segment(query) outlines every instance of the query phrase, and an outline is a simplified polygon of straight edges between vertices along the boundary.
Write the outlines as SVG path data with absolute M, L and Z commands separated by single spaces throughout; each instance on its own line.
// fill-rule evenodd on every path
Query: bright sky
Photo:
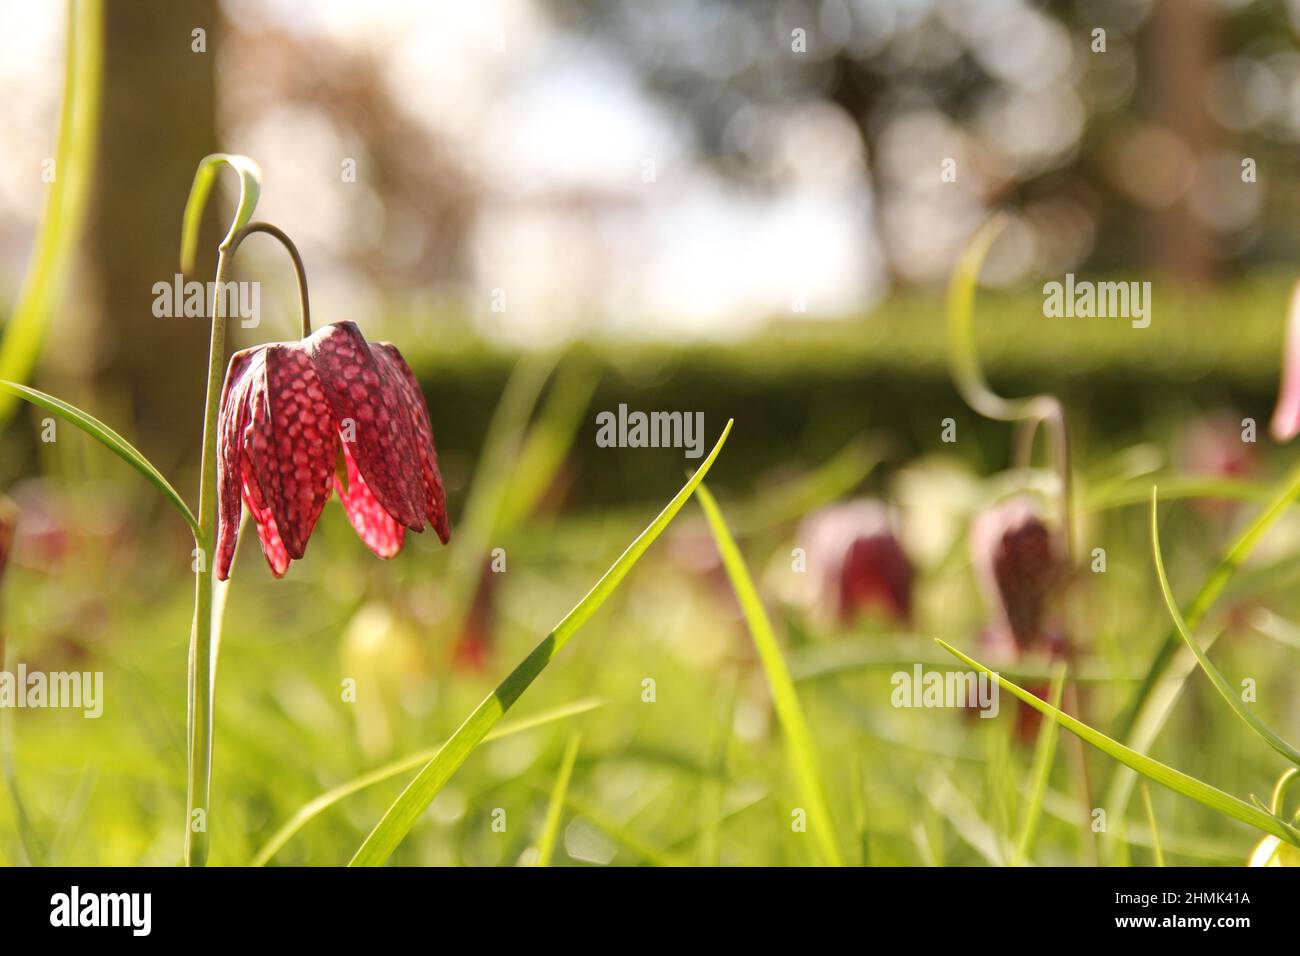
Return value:
M 802 305 L 809 315 L 847 314 L 872 306 L 883 290 L 883 263 L 870 226 L 870 193 L 841 130 L 823 116 L 798 117 L 777 131 L 789 141 L 791 177 L 783 192 L 760 196 L 738 190 L 695 161 L 674 117 L 641 93 L 630 70 L 555 32 L 531 0 L 488 0 L 478 3 L 329 0 L 226 0 L 226 15 L 383 52 L 392 91 L 404 108 L 444 133 L 491 190 L 473 239 L 474 276 L 466 295 L 470 309 L 485 311 L 493 289 L 506 289 L 509 306 L 485 328 L 511 339 L 537 340 L 579 331 L 583 321 L 640 335 L 731 335 Z M 11 175 L 0 176 L 0 216 L 31 225 L 40 211 L 30 176 L 11 173 L 50 154 L 60 74 L 62 5 L 0 0 L 0 131 Z M 337 177 L 337 163 L 306 154 L 330 134 L 300 115 L 251 137 L 270 186 L 264 194 L 264 216 L 305 220 L 305 227 L 327 231 L 345 218 L 313 185 L 313 175 Z M 12 229 L 0 251 L 0 282 L 16 278 L 26 259 Z M 333 291 L 340 299 L 373 305 L 376 290 L 351 287 L 344 272 Z M 579 213 L 556 200 L 576 193 L 599 199 Z M 309 217 L 291 215 L 291 207 L 312 209 Z

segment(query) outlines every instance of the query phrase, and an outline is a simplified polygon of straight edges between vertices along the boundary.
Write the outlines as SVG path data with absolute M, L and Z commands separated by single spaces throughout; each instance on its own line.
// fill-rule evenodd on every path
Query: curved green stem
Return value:
M 1300 778 L 1300 768 L 1293 767 L 1287 770 L 1276 783 L 1271 797 L 1270 806 L 1271 812 L 1276 816 L 1285 818 L 1285 796 L 1290 786 Z M 1296 816 L 1300 816 L 1299 810 Z
M 207 817 L 210 795 L 212 740 L 212 638 L 213 576 L 209 558 L 215 541 L 216 507 L 216 429 L 224 367 L 226 318 L 221 312 L 220 295 L 214 297 L 205 410 L 198 513 L 199 529 L 195 537 L 198 559 L 196 566 L 195 610 L 188 660 L 188 771 L 185 861 L 190 866 L 204 866 L 208 855 Z M 225 249 L 219 254 L 215 288 L 222 289 L 229 269 L 229 253 Z
M 196 533 L 195 608 L 188 659 L 188 738 L 187 809 L 184 861 L 188 866 L 203 866 L 207 859 L 212 748 L 213 654 L 213 574 L 211 558 L 216 530 L 216 455 L 217 421 L 223 380 L 227 319 L 222 313 L 222 295 L 214 295 L 207 378 L 198 510 L 199 527 Z M 260 191 L 260 172 L 254 162 L 244 157 L 213 154 L 200 163 L 186 208 L 182 229 L 182 270 L 192 264 L 202 210 L 219 166 L 230 165 L 241 177 L 240 199 L 234 222 L 220 247 L 214 288 L 221 290 L 227 281 L 237 235 L 250 219 Z
M 974 298 L 980 271 L 988 251 L 1008 223 L 1004 216 L 996 215 L 985 223 L 970 240 L 958 263 L 949 286 L 947 305 L 950 374 L 961 397 L 976 413 L 993 420 L 1018 423 L 1014 454 L 1019 467 L 1028 467 L 1038 426 L 1045 423 L 1051 440 L 1053 467 L 1059 478 L 1062 530 L 1068 559 L 1072 564 L 1074 551 L 1073 539 L 1071 457 L 1063 406 L 1055 395 L 1043 394 L 1017 399 L 1007 399 L 995 393 L 988 384 L 979 361 L 973 326 Z
M 228 255 L 232 259 L 241 244 L 248 236 L 259 232 L 269 235 L 278 240 L 292 258 L 298 285 L 300 300 L 301 333 L 303 338 L 310 336 L 311 330 L 310 310 L 308 288 L 303 261 L 296 246 L 286 233 L 270 223 L 258 221 L 249 223 L 230 237 Z

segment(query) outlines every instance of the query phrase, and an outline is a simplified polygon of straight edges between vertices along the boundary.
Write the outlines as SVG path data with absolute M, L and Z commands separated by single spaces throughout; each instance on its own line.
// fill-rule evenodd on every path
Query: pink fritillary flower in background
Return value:
M 808 564 L 817 581 L 817 602 L 823 609 L 830 609 L 842 624 L 851 624 L 859 615 L 876 612 L 893 621 L 906 622 L 911 619 L 914 569 L 896 534 L 888 507 L 879 500 L 858 499 L 826 507 L 808 517 L 797 538 L 806 543 Z
M 1277 402 L 1270 426 L 1271 435 L 1277 442 L 1288 442 L 1300 432 L 1300 283 L 1296 284 L 1289 304 L 1288 321 L 1282 371 L 1282 380 Z
M 1177 443 L 1177 459 L 1180 470 L 1189 474 L 1218 479 L 1246 479 L 1259 472 L 1259 456 L 1254 443 L 1244 440 L 1243 415 L 1223 409 L 1193 419 L 1182 432 Z M 1207 517 L 1221 515 L 1229 517 L 1239 509 L 1240 502 L 1219 498 L 1206 498 L 1193 500 L 1192 507 Z
M 292 560 L 300 559 L 331 490 L 337 490 L 351 524 L 369 548 L 384 559 L 400 552 L 406 530 L 424 531 L 426 519 L 444 544 L 449 540 L 449 524 L 428 411 L 414 375 L 396 348 L 388 343 L 368 344 L 354 322 L 341 322 L 322 328 L 300 342 L 264 345 L 238 352 L 230 360 L 222 396 L 217 437 L 219 522 L 215 575 L 227 580 L 235 549 L 242 503 L 254 519 L 262 549 L 274 576 L 283 576 Z
M 993 619 L 983 639 L 993 652 L 1011 661 L 1032 652 L 1056 659 L 1068 652 L 1066 637 L 1048 621 L 1052 602 L 1067 582 L 1065 561 L 1057 538 L 1030 499 L 1019 498 L 994 506 L 976 517 L 971 536 L 972 557 L 981 588 Z M 1033 740 L 1041 717 L 1037 711 L 1021 703 L 1016 716 L 1016 737 L 1022 742 Z M 1045 700 L 1049 690 L 1047 683 L 1028 683 L 1025 689 Z
M 1014 499 L 989 509 L 977 517 L 971 535 L 972 555 L 980 585 L 993 618 L 994 641 L 1012 647 L 1019 653 L 1049 649 L 1052 643 L 1046 624 L 1050 598 L 1064 581 L 1064 561 L 1054 534 L 1041 519 L 1038 509 L 1027 499 Z

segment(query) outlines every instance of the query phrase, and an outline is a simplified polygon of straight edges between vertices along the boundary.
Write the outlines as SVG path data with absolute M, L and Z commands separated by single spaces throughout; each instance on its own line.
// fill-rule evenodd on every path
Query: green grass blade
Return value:
M 435 757 L 442 748 L 441 744 L 398 759 L 331 789 L 305 804 L 273 835 L 248 864 L 255 867 L 265 866 L 306 824 L 346 798 L 368 788 L 420 767 Z M 593 697 L 542 712 L 531 717 L 504 724 L 486 735 L 482 741 L 486 743 L 529 730 L 549 723 L 585 713 L 605 705 L 605 701 Z
M 100 88 L 103 70 L 103 0 L 78 0 L 67 4 L 65 73 L 54 159 L 54 181 L 50 184 L 29 267 L 0 341 L 0 378 L 25 382 L 37 363 L 49 323 L 74 258 L 84 225 L 94 170 L 100 111 Z M 16 403 L 11 393 L 0 394 L 0 424 L 7 420 Z
M 1006 862 L 1003 843 L 994 829 L 980 815 L 978 810 L 960 793 L 946 774 L 937 769 L 931 772 L 922 789 L 924 797 L 936 813 L 946 821 L 960 839 L 978 853 L 990 866 L 1003 866 Z M 933 865 L 940 866 L 945 865 L 937 855 Z
M 1158 477 L 1164 500 L 1199 499 L 1216 499 L 1232 501 L 1258 501 L 1268 497 L 1269 489 L 1260 483 L 1239 479 L 1170 475 Z M 1117 486 L 1091 489 L 1086 493 L 1081 510 L 1086 513 L 1094 513 L 1146 503 L 1149 499 L 1149 483 L 1151 476 L 1142 479 L 1126 482 Z
M 1057 725 L 1055 721 L 1043 721 L 1038 733 L 1030 778 L 1032 782 L 1029 801 L 1020 835 L 1016 845 L 1015 862 L 1020 863 L 1030 858 L 1044 796 L 1050 776 L 1056 747 Z M 1053 675 L 1049 693 L 1049 700 L 1052 706 L 1059 709 L 1064 686 L 1065 664 L 1060 664 Z
M 571 797 L 565 801 L 571 811 L 584 818 L 622 847 L 644 862 L 658 867 L 683 868 L 689 865 L 689 861 L 679 855 L 660 850 L 644 838 L 587 804 L 576 800 Z
M 487 732 L 516 701 L 570 639 L 601 606 L 645 552 L 667 527 L 701 483 L 724 446 L 733 423 L 729 420 L 715 446 L 696 472 L 654 520 L 632 543 L 591 590 L 469 716 L 435 757 L 430 761 L 390 807 L 357 851 L 349 865 L 381 866 L 390 856 L 437 794 L 476 748 Z
M 1300 769 L 1290 767 L 1277 781 L 1271 796 L 1270 808 L 1273 814 L 1280 817 L 1285 817 L 1285 807 L 1284 802 L 1287 791 L 1292 784 L 1300 779 Z M 1300 818 L 1300 809 L 1298 809 L 1295 817 Z
M 262 175 L 257 163 L 248 157 L 236 154 L 215 153 L 207 156 L 199 163 L 183 215 L 180 260 L 181 271 L 186 274 L 193 269 L 202 215 L 218 171 L 222 165 L 229 166 L 239 175 L 240 191 L 236 213 L 229 230 L 219 246 L 223 249 L 227 248 L 238 231 L 250 222 L 260 194 Z
M 1199 834 L 1193 835 L 1174 832 L 1166 828 L 1160 840 L 1163 849 L 1173 855 L 1220 863 L 1240 864 L 1242 853 L 1239 845 L 1230 841 L 1209 839 Z M 1044 798 L 1044 811 L 1050 816 L 1072 826 L 1077 826 L 1080 819 L 1086 817 L 1090 808 L 1085 808 L 1080 800 L 1049 789 Z M 1143 827 L 1126 824 L 1123 828 L 1127 844 L 1154 849 L 1154 840 L 1149 826 Z
M 31 819 L 18 780 L 14 757 L 13 735 L 11 709 L 0 709 L 0 748 L 3 752 L 0 762 L 7 790 L 13 805 L 15 824 L 20 841 L 19 846 L 26 859 L 27 864 L 33 866 L 46 866 L 48 860 L 43 840 Z
M 1181 680 L 1165 681 L 1166 671 L 1175 676 L 1179 668 L 1175 658 L 1184 643 L 1176 627 L 1167 633 L 1134 694 L 1121 721 L 1118 736 L 1134 749 L 1145 750 L 1163 722 L 1182 684 Z M 1240 565 L 1247 559 L 1263 536 L 1300 495 L 1300 465 L 1288 474 L 1280 490 L 1227 550 L 1187 607 L 1182 617 L 1188 630 L 1194 631 L 1222 593 Z M 1112 779 L 1108 792 L 1110 811 L 1121 815 L 1125 813 L 1134 778 L 1130 770 L 1121 767 Z M 1186 657 L 1189 664 L 1195 663 L 1191 657 Z
M 1165 864 L 1163 849 L 1161 844 L 1153 805 L 1150 794 L 1149 786 L 1143 781 L 1142 788 L 1143 798 L 1153 845 L 1153 850 L 1157 867 L 1163 868 Z
M 1160 546 L 1157 509 L 1158 491 L 1154 486 L 1151 491 L 1151 508 L 1150 523 L 1153 554 L 1156 570 L 1164 600 L 1178 632 L 1216 689 L 1236 715 L 1276 751 L 1300 767 L 1300 753 L 1270 728 L 1246 707 L 1227 680 L 1213 664 L 1192 635 L 1178 608 L 1170 587 L 1165 570 Z
M 16 396 L 57 415 L 90 435 L 139 472 L 179 511 L 194 532 L 198 533 L 198 521 L 177 491 L 145 456 L 115 431 L 89 414 L 59 399 L 30 387 L 6 380 L 0 380 L 0 392 Z
M 521 442 L 514 463 L 508 470 L 510 477 L 508 492 L 499 504 L 495 530 L 498 534 L 511 532 L 529 518 L 552 485 L 570 450 L 584 420 L 584 415 L 599 380 L 598 372 L 581 360 L 571 359 L 562 363 L 556 373 L 554 382 L 535 423 Z
M 450 553 L 447 580 L 451 611 L 447 632 L 458 635 L 462 630 L 494 536 L 501 527 L 501 515 L 510 497 L 529 423 L 541 394 L 559 359 L 558 352 L 528 353 L 516 363 L 507 380 L 490 422 Z
M 569 738 L 555 785 L 550 798 L 544 828 L 539 840 L 537 866 L 548 867 L 552 858 L 563 816 L 563 812 L 569 784 L 577 755 L 581 737 L 579 733 L 573 733 Z
M 814 744 L 778 641 L 744 560 L 714 498 L 705 486 L 700 485 L 698 499 L 704 511 L 734 591 L 742 609 L 772 694 L 775 708 L 783 728 L 802 797 L 808 805 L 810 825 L 823 861 L 828 865 L 843 866 L 843 861 L 835 839 L 833 819 L 830 814 Z
M 1300 495 L 1300 467 L 1296 467 L 1286 478 L 1281 491 L 1274 496 L 1267 506 L 1231 545 L 1202 585 L 1183 615 L 1186 626 L 1193 631 L 1221 594 L 1238 567 L 1247 559 L 1263 536 Z M 1141 712 L 1165 668 L 1182 642 L 1180 632 L 1175 628 L 1168 632 L 1134 697 L 1122 726 L 1121 736 L 1127 738 L 1132 728 L 1140 720 Z
M 1020 700 L 1063 725 L 1070 732 L 1114 759 L 1167 788 L 1190 798 L 1220 813 L 1246 823 L 1296 846 L 1300 846 L 1300 831 L 1273 815 L 1262 811 L 1248 802 L 1224 792 L 1200 780 L 1157 761 L 1122 744 L 1054 707 L 964 654 L 942 640 L 937 640 L 938 644 L 967 665 L 994 678 L 1002 688 Z

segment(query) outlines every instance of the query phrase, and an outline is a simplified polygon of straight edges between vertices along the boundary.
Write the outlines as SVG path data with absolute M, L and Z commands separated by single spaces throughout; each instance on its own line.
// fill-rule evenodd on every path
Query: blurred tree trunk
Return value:
M 155 318 L 153 284 L 171 281 L 177 271 L 182 213 L 198 160 L 216 150 L 214 62 L 221 20 L 215 0 L 111 0 L 106 5 L 103 103 L 98 176 L 88 230 L 91 293 L 95 383 L 108 401 L 133 414 L 139 446 L 165 468 L 181 459 L 195 461 L 200 440 L 208 325 L 204 318 Z M 194 278 L 209 282 L 215 267 L 214 246 L 219 240 L 218 216 L 208 211 Z M 203 29 L 206 52 L 195 52 L 193 30 Z
M 1214 128 L 1205 107 L 1205 81 L 1214 57 L 1215 16 L 1207 0 L 1158 0 L 1146 30 L 1146 52 L 1151 71 L 1152 100 L 1151 119 L 1179 137 L 1196 161 L 1205 156 L 1213 146 Z M 1156 216 L 1151 259 L 1166 271 L 1190 279 L 1209 279 L 1213 268 L 1212 238 L 1204 225 L 1193 215 L 1186 196 Z M 1159 177 L 1163 171 L 1152 168 L 1150 175 Z

